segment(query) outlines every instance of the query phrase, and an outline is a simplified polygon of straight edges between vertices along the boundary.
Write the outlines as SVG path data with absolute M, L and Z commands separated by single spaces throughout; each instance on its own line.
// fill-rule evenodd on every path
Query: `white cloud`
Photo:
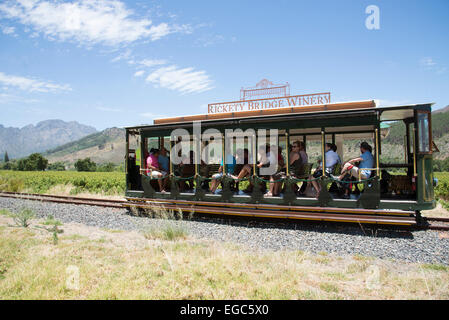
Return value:
M 207 47 L 212 46 L 223 43 L 225 41 L 225 37 L 222 35 L 206 35 L 204 36 L 199 38 L 195 41 L 195 45 L 203 47 Z
M 439 65 L 430 57 L 425 57 L 420 60 L 420 65 L 425 68 L 424 69 L 436 72 L 438 74 L 442 74 L 446 72 L 447 71 L 447 67 Z
M 436 65 L 436 64 L 431 57 L 424 57 L 426 58 L 422 58 L 420 62 L 422 66 L 430 67 Z
M 166 23 L 153 24 L 151 20 L 135 18 L 133 11 L 127 8 L 120 0 L 78 0 L 70 2 L 34 0 L 10 0 L 0 4 L 0 10 L 6 18 L 16 19 L 26 26 L 30 27 L 50 39 L 68 40 L 75 41 L 85 44 L 93 44 L 100 43 L 110 45 L 116 45 L 133 42 L 140 39 L 147 39 L 154 41 L 174 32 L 188 32 L 188 26 L 170 26 Z
M 131 63 L 135 63 L 146 67 L 150 67 L 167 64 L 167 62 L 166 60 L 158 59 L 145 59 L 140 61 L 134 62 L 134 61 Z
M 32 92 L 47 92 L 66 91 L 70 91 L 72 90 L 70 86 L 66 84 L 64 85 L 57 84 L 50 82 L 42 81 L 24 77 L 4 74 L 3 72 L 0 72 L 0 83 L 7 87 L 15 87 L 25 91 Z
M 15 34 L 15 28 L 13 27 L 1 26 L 2 32 L 2 33 L 7 35 L 11 34 Z
M 126 51 L 120 54 L 116 57 L 110 60 L 112 62 L 116 62 L 122 60 L 126 60 L 130 59 L 132 52 L 130 49 L 127 49 Z
M 138 77 L 143 76 L 144 72 L 143 70 L 140 70 L 134 73 L 135 78 L 136 77 Z
M 174 65 L 163 67 L 152 72 L 146 79 L 147 82 L 150 82 L 156 85 L 156 87 L 160 87 L 178 91 L 184 94 L 187 93 L 197 93 L 206 91 L 212 89 L 212 81 L 206 73 L 205 71 L 196 71 L 192 68 L 185 68 L 181 69 Z

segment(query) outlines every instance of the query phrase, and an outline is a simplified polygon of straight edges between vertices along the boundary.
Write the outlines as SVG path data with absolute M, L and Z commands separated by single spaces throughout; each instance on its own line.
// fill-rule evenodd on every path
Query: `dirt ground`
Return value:
M 425 217 L 442 217 L 449 218 L 449 211 L 442 207 L 441 203 L 438 202 L 436 208 L 432 210 L 426 210 L 422 211 L 422 215 Z

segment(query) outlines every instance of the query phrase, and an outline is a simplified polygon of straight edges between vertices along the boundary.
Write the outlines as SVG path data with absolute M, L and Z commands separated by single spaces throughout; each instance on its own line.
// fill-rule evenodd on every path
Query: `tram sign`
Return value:
M 264 79 L 257 83 L 255 87 L 242 88 L 240 92 L 240 101 L 217 103 L 208 104 L 208 114 L 235 112 L 259 110 L 298 106 L 304 106 L 328 104 L 331 102 L 330 93 L 331 92 L 300 95 L 290 96 L 290 85 L 287 81 L 285 84 L 273 84 L 270 80 Z
M 252 100 L 243 100 L 231 102 L 217 103 L 208 104 L 208 113 L 211 114 L 231 112 L 236 112 L 257 110 L 272 109 L 278 108 L 317 105 L 327 104 L 331 102 L 331 95 L 329 91 L 325 93 L 320 93 L 301 95 L 290 96 L 271 98 Z
M 288 82 L 284 84 L 275 84 L 267 79 L 263 79 L 258 84 L 257 82 L 256 87 L 242 88 L 240 92 L 240 100 L 248 100 L 264 97 L 264 98 L 275 97 L 285 97 L 290 95 L 290 86 Z

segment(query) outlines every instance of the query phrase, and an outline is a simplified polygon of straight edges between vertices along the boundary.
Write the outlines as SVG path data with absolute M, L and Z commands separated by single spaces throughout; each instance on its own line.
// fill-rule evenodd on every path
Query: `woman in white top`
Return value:
M 341 160 L 339 156 L 336 152 L 337 148 L 334 144 L 330 143 L 326 143 L 325 148 L 326 152 L 325 153 L 325 162 L 326 160 L 325 167 L 325 173 L 326 175 L 330 175 L 333 171 L 334 168 L 337 163 L 341 163 Z M 314 173 L 314 174 L 309 178 L 314 179 L 318 178 L 323 175 L 323 169 L 321 163 L 320 166 L 316 169 Z M 319 195 L 321 191 L 321 187 L 319 183 L 315 180 L 314 181 L 313 179 L 312 184 L 317 192 L 316 197 L 318 198 Z M 318 161 L 321 162 L 321 160 Z

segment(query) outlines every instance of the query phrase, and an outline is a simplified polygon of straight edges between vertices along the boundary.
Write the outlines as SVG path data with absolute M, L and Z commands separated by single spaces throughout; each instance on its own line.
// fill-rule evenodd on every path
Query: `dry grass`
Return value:
M 422 211 L 422 215 L 425 217 L 442 217 L 449 218 L 449 211 L 444 208 L 440 202 L 437 202 L 437 205 L 435 209 L 430 210 L 426 210 Z
M 0 298 L 5 299 L 449 299 L 449 271 L 447 266 L 400 263 L 360 256 L 337 257 L 329 254 L 310 254 L 298 251 L 264 252 L 247 251 L 235 245 L 189 239 L 175 241 L 148 240 L 141 234 L 126 232 L 116 233 L 96 228 L 73 224 L 66 224 L 58 245 L 53 245 L 49 234 L 33 228 L 14 228 L 6 226 L 10 218 L 0 216 Z M 74 287 L 69 278 L 79 271 L 79 285 Z

